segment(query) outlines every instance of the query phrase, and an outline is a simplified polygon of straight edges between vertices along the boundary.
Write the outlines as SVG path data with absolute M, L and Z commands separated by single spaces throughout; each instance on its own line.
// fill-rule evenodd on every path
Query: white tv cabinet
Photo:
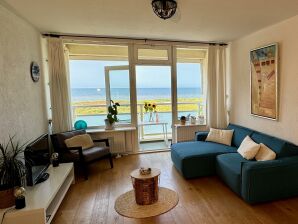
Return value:
M 3 224 L 50 224 L 62 201 L 70 186 L 70 185 L 74 183 L 74 168 L 72 163 L 61 163 L 58 167 L 54 167 L 50 166 L 47 171 L 50 175 L 46 181 L 36 185 L 32 187 L 26 187 L 26 208 L 18 210 L 13 209 L 6 213 L 5 218 L 4 216 Z

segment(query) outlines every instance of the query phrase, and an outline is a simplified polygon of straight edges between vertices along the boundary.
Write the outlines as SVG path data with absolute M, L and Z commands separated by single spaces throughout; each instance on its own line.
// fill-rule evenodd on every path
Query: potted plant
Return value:
M 185 116 L 181 116 L 180 121 L 181 125 L 185 125 L 186 123 L 186 117 Z
M 120 104 L 116 102 L 115 104 L 113 100 L 110 101 L 110 106 L 108 108 L 107 120 L 106 118 L 105 121 L 106 129 L 113 129 L 114 127 L 115 122 L 118 122 L 119 121 L 117 116 L 118 114 L 118 108 L 116 107 L 120 106 Z
M 14 192 L 14 188 L 17 187 L 24 186 L 25 182 L 26 169 L 25 165 L 23 161 L 23 154 L 26 144 L 21 145 L 17 142 L 16 144 L 14 141 L 14 137 L 9 137 L 9 142 L 6 144 L 0 144 L 0 209 L 10 207 L 15 204 Z

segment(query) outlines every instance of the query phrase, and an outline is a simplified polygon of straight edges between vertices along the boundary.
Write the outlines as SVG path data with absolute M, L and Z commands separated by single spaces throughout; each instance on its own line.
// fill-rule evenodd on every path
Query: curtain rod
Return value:
M 63 34 L 59 34 L 43 33 L 42 36 L 47 37 L 53 37 L 58 38 L 62 37 L 69 38 L 93 38 L 102 39 L 121 40 L 140 41 L 144 41 L 145 43 L 148 41 L 156 41 L 165 42 L 180 43 L 195 44 L 214 45 L 226 46 L 228 45 L 227 43 L 219 42 L 212 42 L 196 41 L 192 41 L 174 40 L 154 39 L 138 38 L 117 37 L 99 36 L 85 35 L 81 35 Z

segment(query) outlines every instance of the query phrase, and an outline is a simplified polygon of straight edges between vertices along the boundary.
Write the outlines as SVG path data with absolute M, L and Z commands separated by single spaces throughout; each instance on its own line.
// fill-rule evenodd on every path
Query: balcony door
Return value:
M 142 151 L 166 149 L 169 147 L 172 133 L 171 129 L 172 123 L 171 81 L 171 66 L 158 66 L 138 65 L 136 68 L 136 86 L 138 121 L 138 130 L 139 150 Z

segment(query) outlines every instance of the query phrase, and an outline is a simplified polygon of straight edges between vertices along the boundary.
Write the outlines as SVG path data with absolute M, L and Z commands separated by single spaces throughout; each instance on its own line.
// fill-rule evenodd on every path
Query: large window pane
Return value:
M 105 67 L 108 66 L 124 65 L 128 65 L 128 61 L 122 61 L 114 60 L 116 61 L 102 60 L 70 60 L 69 66 L 70 72 L 71 101 L 73 112 L 73 122 L 81 119 L 86 121 L 89 127 L 94 126 L 99 126 L 104 125 L 104 119 L 106 118 L 107 110 L 106 98 L 105 79 Z
M 121 106 L 118 109 L 118 115 L 119 123 L 129 123 L 131 122 L 130 101 L 130 89 L 129 74 L 129 70 L 110 70 L 109 73 L 110 96 L 110 97 L 112 101 L 120 103 Z
M 177 49 L 177 99 L 178 115 L 178 119 L 182 116 L 188 117 L 193 116 L 197 118 L 200 116 L 201 119 L 202 115 L 205 119 L 206 110 L 205 101 L 205 97 L 203 93 L 203 83 L 202 64 L 202 60 L 205 56 L 204 51 L 200 50 L 192 49 Z
M 136 66 L 136 85 L 137 89 L 138 121 L 139 124 L 146 124 L 140 126 L 139 132 L 141 141 L 152 140 L 161 140 L 165 137 L 163 135 L 164 131 L 162 125 L 156 125 L 156 123 L 166 123 L 168 134 L 168 138 L 171 138 L 172 111 L 171 94 L 171 66 L 140 66 Z M 145 103 L 157 106 L 153 109 L 148 109 L 147 113 L 144 107 Z M 149 118 L 152 117 L 152 120 Z

